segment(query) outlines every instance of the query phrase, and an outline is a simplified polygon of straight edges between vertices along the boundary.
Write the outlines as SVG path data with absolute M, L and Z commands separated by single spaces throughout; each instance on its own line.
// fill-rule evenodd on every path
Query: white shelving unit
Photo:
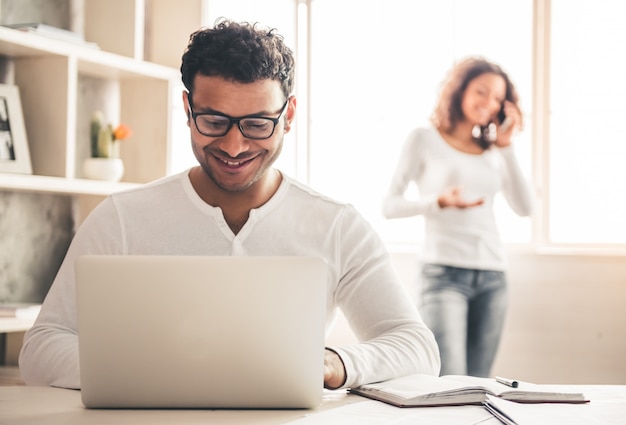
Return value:
M 125 162 L 134 164 L 127 170 L 124 180 L 135 182 L 145 182 L 164 175 L 167 170 L 166 156 L 169 143 L 169 133 L 171 84 L 180 76 L 175 69 L 67 42 L 60 41 L 36 34 L 0 27 L 0 53 L 12 60 L 15 71 L 15 84 L 19 87 L 25 124 L 28 137 L 33 174 L 38 176 L 61 177 L 69 179 L 77 178 L 78 163 L 85 159 L 75 157 L 77 139 L 76 133 L 78 77 L 82 75 L 104 80 L 114 80 L 119 83 L 121 120 L 133 129 L 133 142 L 123 146 L 122 157 Z M 149 153 L 150 164 L 144 166 L 143 153 Z
M 111 193 L 150 181 L 168 174 L 172 134 L 172 104 L 173 88 L 180 80 L 180 71 L 171 65 L 180 59 L 186 38 L 179 45 L 174 53 L 171 39 L 167 44 L 171 46 L 172 52 L 159 51 L 160 57 L 172 57 L 170 66 L 144 61 L 144 44 L 148 49 L 157 50 L 160 43 L 168 38 L 167 25 L 173 26 L 168 20 L 180 15 L 181 5 L 175 2 L 160 0 L 85 0 L 85 13 L 84 20 L 86 41 L 97 44 L 100 48 L 54 39 L 38 34 L 0 27 L 0 55 L 11 63 L 14 75 L 14 82 L 19 88 L 33 171 L 32 175 L 0 173 L 0 190 L 64 194 L 74 196 L 80 205 L 83 197 L 88 201 L 77 219 L 79 223 L 99 199 Z M 112 183 L 83 179 L 81 168 L 88 151 L 83 144 L 87 142 L 77 134 L 86 112 L 80 111 L 79 82 L 81 78 L 87 78 L 117 87 L 115 99 L 119 99 L 119 120 L 133 129 L 132 142 L 121 144 L 121 157 L 126 165 L 122 183 Z M 201 1 L 190 0 L 191 9 L 176 27 L 187 35 L 199 26 Z M 145 43 L 146 22 L 150 23 L 155 34 Z
M 96 204 L 109 194 L 160 178 L 169 173 L 172 139 L 173 90 L 180 81 L 180 58 L 190 34 L 201 26 L 203 0 L 186 0 L 185 5 L 167 0 L 84 0 L 85 45 L 49 38 L 38 34 L 0 27 L 0 56 L 9 61 L 14 77 L 14 83 L 19 89 L 33 171 L 32 175 L 0 173 L 0 191 L 21 191 L 70 195 L 76 202 L 76 225 L 80 223 Z M 83 179 L 82 163 L 89 153 L 84 134 L 78 129 L 85 128 L 92 111 L 85 111 L 85 105 L 98 104 L 98 99 L 85 98 L 102 94 L 81 92 L 81 83 L 85 80 L 113 87 L 118 91 L 112 97 L 118 103 L 119 121 L 131 127 L 133 134 L 131 140 L 122 142 L 120 152 L 125 168 L 122 182 L 114 183 Z M 155 61 L 144 60 L 144 56 Z

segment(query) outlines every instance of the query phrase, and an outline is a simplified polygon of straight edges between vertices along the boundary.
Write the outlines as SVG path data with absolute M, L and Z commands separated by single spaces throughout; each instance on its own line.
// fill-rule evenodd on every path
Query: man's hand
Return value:
M 346 380 L 346 373 L 344 365 L 339 355 L 332 350 L 326 349 L 324 359 L 324 387 L 330 389 L 336 389 L 342 386 Z
M 460 209 L 474 207 L 482 205 L 485 199 L 481 198 L 471 201 L 467 201 L 463 198 L 460 187 L 452 187 L 445 190 L 438 198 L 438 203 L 440 208 L 458 208 Z

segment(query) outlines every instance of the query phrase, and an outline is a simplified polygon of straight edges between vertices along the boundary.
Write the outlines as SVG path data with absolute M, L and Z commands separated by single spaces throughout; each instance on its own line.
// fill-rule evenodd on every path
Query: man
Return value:
M 290 129 L 296 113 L 296 100 L 292 93 L 294 81 L 294 58 L 279 35 L 255 26 L 222 20 L 212 29 L 203 29 L 193 33 L 182 59 L 183 100 L 191 135 L 192 148 L 199 165 L 183 173 L 167 177 L 137 189 L 109 196 L 90 214 L 76 234 L 34 326 L 26 335 L 20 358 L 22 375 L 27 384 L 80 388 L 73 267 L 76 257 L 83 254 L 269 255 L 315 255 L 325 258 L 330 266 L 328 325 L 332 322 L 336 309 L 341 308 L 361 343 L 349 346 L 327 348 L 325 352 L 324 385 L 328 388 L 350 387 L 412 373 L 438 374 L 440 365 L 438 350 L 432 334 L 424 324 L 398 279 L 384 245 L 368 224 L 352 207 L 322 196 L 271 167 L 281 151 L 284 136 Z

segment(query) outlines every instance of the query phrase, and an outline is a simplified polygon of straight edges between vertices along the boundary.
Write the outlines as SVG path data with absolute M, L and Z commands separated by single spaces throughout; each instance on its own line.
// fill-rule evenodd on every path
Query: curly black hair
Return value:
M 276 33 L 274 29 L 261 28 L 258 23 L 252 24 L 245 22 L 238 23 L 224 18 L 219 18 L 213 28 L 203 28 L 191 34 L 188 45 L 182 57 L 181 71 L 183 83 L 189 92 L 193 91 L 194 78 L 198 73 L 208 76 L 218 76 L 230 81 L 249 83 L 267 79 L 279 81 L 286 98 L 290 96 L 293 90 L 295 74 L 295 62 L 292 50 L 285 45 L 283 37 Z

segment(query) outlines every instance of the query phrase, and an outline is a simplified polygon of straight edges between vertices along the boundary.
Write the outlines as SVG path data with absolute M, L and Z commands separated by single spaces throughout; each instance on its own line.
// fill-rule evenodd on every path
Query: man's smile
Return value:
M 259 156 L 258 154 L 251 157 L 238 159 L 234 158 L 227 159 L 214 153 L 211 155 L 221 164 L 229 168 L 240 168 L 246 166 Z

